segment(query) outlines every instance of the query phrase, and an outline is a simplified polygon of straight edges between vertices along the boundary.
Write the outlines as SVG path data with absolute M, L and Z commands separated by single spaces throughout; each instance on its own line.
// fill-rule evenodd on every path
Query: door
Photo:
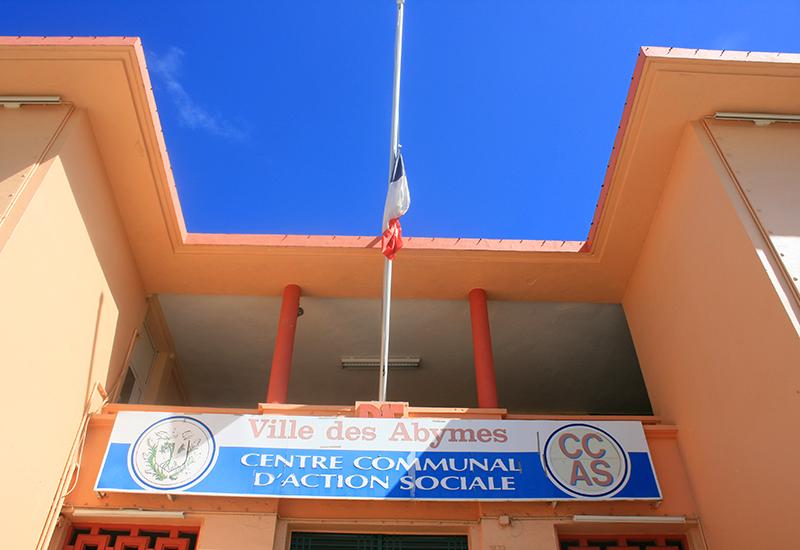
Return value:
M 291 550 L 468 550 L 467 536 L 433 535 L 393 535 L 371 534 L 325 533 L 295 532 L 291 534 Z

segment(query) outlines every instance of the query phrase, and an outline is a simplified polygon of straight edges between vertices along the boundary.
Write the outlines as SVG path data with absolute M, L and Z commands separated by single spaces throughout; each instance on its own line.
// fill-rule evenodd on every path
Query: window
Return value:
M 326 533 L 294 532 L 291 537 L 291 550 L 468 550 L 467 536 L 423 535 L 391 535 L 369 534 Z
M 144 325 L 139 332 L 130 357 L 125 375 L 118 399 L 119 403 L 140 403 L 143 397 L 146 384 L 156 356 L 156 351 L 148 331 Z

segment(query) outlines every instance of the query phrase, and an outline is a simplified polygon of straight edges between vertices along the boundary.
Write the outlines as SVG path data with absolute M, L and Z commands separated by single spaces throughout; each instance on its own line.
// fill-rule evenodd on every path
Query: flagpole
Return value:
M 390 154 L 389 169 L 389 181 L 392 177 L 392 173 L 398 153 L 399 141 L 399 113 L 400 83 L 403 25 L 404 0 L 397 0 L 397 15 L 394 60 L 394 71 Z M 393 265 L 392 260 L 384 258 L 384 265 L 382 309 L 381 348 L 380 358 L 379 401 L 386 401 L 387 389 L 391 300 L 392 272 Z

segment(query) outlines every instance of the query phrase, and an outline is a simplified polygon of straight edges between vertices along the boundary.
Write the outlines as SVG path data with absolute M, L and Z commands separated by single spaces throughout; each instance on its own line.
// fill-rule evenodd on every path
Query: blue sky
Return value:
M 536 2 L 532 0 L 407 0 L 401 111 L 401 136 L 413 203 L 403 222 L 405 234 L 417 236 L 582 240 L 586 237 L 640 45 L 800 52 L 800 2 Z M 0 33 L 7 35 L 134 35 L 142 37 L 187 226 L 194 232 L 278 233 L 368 235 L 379 233 L 387 176 L 395 6 L 393 0 L 226 2 L 26 2 L 1 2 Z

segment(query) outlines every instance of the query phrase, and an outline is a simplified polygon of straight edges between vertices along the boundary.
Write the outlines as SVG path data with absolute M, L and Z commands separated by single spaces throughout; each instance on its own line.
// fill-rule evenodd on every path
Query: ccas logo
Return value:
M 571 424 L 562 427 L 551 434 L 545 445 L 542 460 L 548 476 L 557 486 L 572 496 L 601 498 L 611 496 L 623 488 L 630 476 L 630 469 L 628 456 L 619 443 L 607 432 L 597 427 L 586 424 Z
M 129 451 L 129 470 L 134 480 L 145 489 L 170 490 L 187 488 L 199 482 L 207 475 L 216 459 L 217 447 L 212 433 L 206 425 L 196 419 L 186 416 L 171 416 L 149 426 L 138 438 Z

